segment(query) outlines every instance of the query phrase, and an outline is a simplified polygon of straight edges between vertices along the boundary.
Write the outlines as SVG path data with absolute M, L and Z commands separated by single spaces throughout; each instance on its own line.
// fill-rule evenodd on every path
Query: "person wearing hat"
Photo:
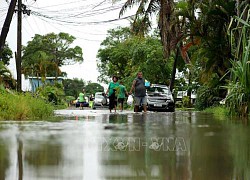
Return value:
M 107 90 L 106 93 L 108 95 L 109 99 L 109 108 L 111 114 L 112 110 L 113 109 L 114 109 L 116 113 L 117 101 L 117 91 L 119 88 L 118 78 L 117 76 L 113 76 L 112 78 L 112 82 L 110 82 Z

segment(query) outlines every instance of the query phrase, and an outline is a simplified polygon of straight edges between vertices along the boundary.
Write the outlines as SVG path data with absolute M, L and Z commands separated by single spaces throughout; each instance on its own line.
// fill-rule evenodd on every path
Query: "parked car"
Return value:
M 175 106 L 174 99 L 171 92 L 169 87 L 165 85 L 153 84 L 151 86 L 147 88 L 147 107 L 149 111 L 165 111 L 174 112 L 175 110 Z
M 107 106 L 109 103 L 108 99 L 104 92 L 97 92 L 95 93 L 94 102 L 94 107 L 93 105 L 94 109 L 96 106 Z
M 83 102 L 83 107 L 89 107 L 89 103 L 87 102 Z M 80 102 L 78 100 L 75 105 L 76 108 L 80 107 Z

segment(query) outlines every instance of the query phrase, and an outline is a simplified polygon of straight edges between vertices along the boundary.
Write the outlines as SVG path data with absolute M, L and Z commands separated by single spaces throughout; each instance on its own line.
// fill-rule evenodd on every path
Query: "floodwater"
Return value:
M 55 112 L 63 116 L 63 120 L 55 122 L 44 121 L 28 122 L 0 122 L 0 180 L 68 180 L 100 180 L 110 179 L 121 180 L 128 179 L 143 180 L 147 179 L 182 180 L 237 180 L 245 180 L 250 179 L 250 130 L 248 124 L 238 120 L 222 119 L 211 114 L 196 112 L 154 113 L 135 113 L 127 111 L 111 114 L 106 110 L 97 110 L 93 111 L 83 110 L 63 110 Z

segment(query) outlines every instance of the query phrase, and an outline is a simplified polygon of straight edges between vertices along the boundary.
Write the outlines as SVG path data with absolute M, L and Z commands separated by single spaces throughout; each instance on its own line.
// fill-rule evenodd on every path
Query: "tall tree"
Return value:
M 7 43 L 3 46 L 2 52 L 1 50 L 0 55 L 0 61 L 1 61 L 6 65 L 8 66 L 11 58 L 14 57 L 12 55 L 12 51 L 9 47 Z
M 134 21 L 134 25 L 135 25 L 139 24 L 136 22 L 141 22 L 143 23 L 139 23 L 145 28 L 141 28 L 141 31 L 144 31 L 146 29 L 151 25 L 150 21 L 150 17 L 153 13 L 158 15 L 158 26 L 160 30 L 161 41 L 162 41 L 164 53 L 164 57 L 167 58 L 170 56 L 170 52 L 173 47 L 174 47 L 174 43 L 176 40 L 176 27 L 171 23 L 173 22 L 175 17 L 173 13 L 174 7 L 174 0 L 127 0 L 124 4 L 120 12 L 120 16 L 121 16 L 129 9 L 137 5 L 138 7 L 135 16 Z M 114 2 L 119 1 L 121 0 L 114 0 Z
M 104 92 L 104 90 L 103 86 L 102 86 L 98 83 L 91 83 L 91 82 L 87 84 L 85 88 L 86 93 L 90 95 L 93 94 L 93 95 L 97 92 Z
M 78 46 L 72 47 L 71 46 L 75 39 L 75 37 L 66 33 L 58 33 L 60 34 L 51 33 L 44 35 L 40 35 L 36 34 L 32 41 L 29 41 L 27 46 L 23 48 L 23 53 L 22 62 L 23 72 L 27 75 L 33 75 L 34 71 L 40 76 L 53 76 L 57 77 L 63 73 L 59 70 L 62 65 L 73 64 L 77 62 L 83 62 L 83 55 L 81 47 Z M 35 69 L 30 69 L 33 68 L 35 67 Z
M 74 96 L 75 98 L 75 100 L 78 96 L 81 91 L 82 93 L 82 89 L 85 88 L 86 84 L 82 79 L 79 79 L 75 78 L 73 79 L 67 79 L 63 80 L 63 84 L 64 90 L 66 96 Z
M 131 84 L 132 81 L 138 71 L 143 71 L 145 78 L 152 83 L 168 83 L 170 75 L 170 67 L 171 63 L 166 63 L 163 53 L 163 49 L 159 37 L 154 35 L 145 37 L 137 36 L 130 35 L 123 39 L 124 35 L 119 33 L 123 31 L 119 28 L 117 29 L 109 31 L 109 35 L 106 40 L 102 43 L 102 47 L 98 51 L 97 57 L 99 58 L 98 67 L 100 73 L 99 80 L 102 82 L 106 82 L 113 75 L 118 75 L 120 79 L 127 82 Z M 125 35 L 128 31 L 124 31 Z M 172 60 L 168 61 L 172 63 Z M 118 37 L 121 36 L 121 38 Z

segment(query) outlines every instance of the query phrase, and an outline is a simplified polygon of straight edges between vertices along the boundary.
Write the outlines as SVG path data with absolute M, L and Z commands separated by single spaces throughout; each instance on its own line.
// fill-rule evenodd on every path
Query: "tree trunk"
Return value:
M 164 56 L 166 59 L 169 58 L 171 49 L 172 34 L 171 30 L 171 17 L 173 12 L 172 5 L 172 0 L 160 0 L 160 7 L 161 5 L 159 16 L 159 23 L 158 23 L 160 31 L 161 40 L 163 47 Z
M 177 62 L 179 54 L 179 47 L 177 47 L 176 49 L 175 60 L 174 58 L 174 63 L 172 71 L 172 75 L 170 85 L 170 87 L 171 93 L 174 87 L 175 78 L 176 72 Z

